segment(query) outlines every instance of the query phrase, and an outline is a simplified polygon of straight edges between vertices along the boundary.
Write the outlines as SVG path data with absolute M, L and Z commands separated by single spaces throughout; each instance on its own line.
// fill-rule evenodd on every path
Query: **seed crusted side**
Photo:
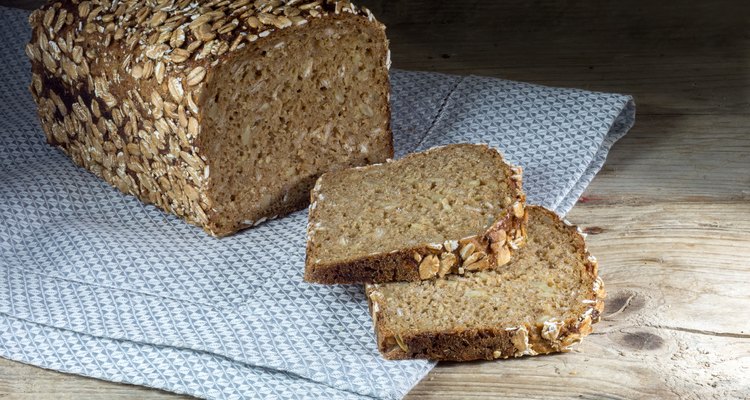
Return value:
M 122 191 L 154 204 L 210 231 L 207 214 L 213 206 L 206 194 L 210 175 L 207 161 L 196 144 L 201 133 L 201 111 L 198 103 L 211 68 L 247 46 L 257 45 L 259 39 L 292 27 L 304 25 L 313 19 L 346 14 L 361 17 L 381 27 L 368 10 L 345 1 L 250 0 L 197 2 L 189 0 L 162 2 L 131 0 L 112 2 L 104 0 L 68 0 L 51 2 L 30 14 L 32 38 L 24 50 L 32 63 L 32 82 L 30 87 L 48 142 L 59 147 L 79 165 L 88 169 Z
M 329 284 L 360 283 L 380 283 L 398 281 L 412 281 L 438 279 L 450 274 L 461 274 L 490 269 L 507 264 L 516 250 L 523 246 L 526 236 L 526 225 L 528 218 L 525 201 L 525 195 L 522 189 L 522 168 L 510 165 L 511 173 L 508 179 L 508 184 L 514 195 L 503 200 L 507 210 L 499 216 L 485 232 L 464 238 L 447 240 L 443 243 L 429 243 L 393 251 L 387 254 L 372 254 L 368 256 L 324 265 L 315 255 L 315 232 L 321 228 L 311 222 L 318 219 L 315 206 L 310 208 L 307 236 L 307 252 L 305 280 L 311 282 Z M 322 197 L 320 193 L 323 177 L 320 177 L 312 193 L 313 204 Z M 482 144 L 486 150 L 502 155 L 498 150 Z M 433 152 L 446 146 L 439 146 L 427 149 L 424 153 Z M 359 169 L 377 168 L 377 164 L 354 168 Z M 429 257 L 429 262 L 424 261 Z
M 594 279 L 590 297 L 583 300 L 583 304 L 589 305 L 580 316 L 564 320 L 548 317 L 532 323 L 525 323 L 516 326 L 498 327 L 491 326 L 481 329 L 459 329 L 436 332 L 413 330 L 406 334 L 397 334 L 389 330 L 384 323 L 384 318 L 393 318 L 393 315 L 383 315 L 387 299 L 380 289 L 384 284 L 366 284 L 365 288 L 372 315 L 379 349 L 386 359 L 406 359 L 423 358 L 435 360 L 466 361 L 481 359 L 491 360 L 568 351 L 592 331 L 592 324 L 598 322 L 603 311 L 606 294 L 602 280 L 598 275 L 598 265 L 595 258 L 589 254 L 583 237 L 573 225 L 565 224 L 578 249 L 578 257 L 584 261 L 584 272 Z M 544 212 L 557 219 L 554 213 L 540 208 Z

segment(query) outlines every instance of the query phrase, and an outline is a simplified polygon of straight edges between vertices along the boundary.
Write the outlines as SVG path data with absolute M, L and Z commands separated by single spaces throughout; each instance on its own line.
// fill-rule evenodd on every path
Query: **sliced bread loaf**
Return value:
M 499 152 L 485 145 L 459 144 L 436 148 L 382 164 L 326 173 L 318 180 L 312 192 L 309 219 L 305 281 L 322 283 L 361 283 L 424 280 L 456 273 L 486 269 L 507 263 L 513 250 L 523 242 L 525 218 L 525 197 L 521 188 L 521 170 L 507 164 Z
M 52 0 L 29 16 L 33 36 L 26 49 L 31 61 L 31 89 L 48 142 L 61 148 L 74 161 L 124 192 L 178 215 L 219 237 L 308 206 L 309 193 L 319 175 L 329 170 L 381 162 L 394 155 L 390 128 L 388 68 L 390 62 L 385 29 L 368 10 L 344 1 L 234 1 Z
M 587 252 L 583 238 L 576 228 L 564 222 L 552 212 L 537 206 L 528 206 L 527 242 L 507 265 L 496 269 L 449 276 L 443 279 L 420 282 L 366 285 L 366 289 L 380 350 L 386 359 L 402 359 L 419 358 L 460 361 L 504 358 L 564 351 L 591 332 L 591 324 L 597 322 L 604 305 L 605 294 L 602 282 L 598 276 L 596 260 Z

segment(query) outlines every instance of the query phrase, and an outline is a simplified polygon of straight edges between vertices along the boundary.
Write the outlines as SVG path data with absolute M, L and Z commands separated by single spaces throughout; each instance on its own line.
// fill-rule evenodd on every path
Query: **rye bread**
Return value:
M 388 359 L 422 359 L 464 361 L 483 359 L 487 360 L 566 351 L 591 332 L 593 323 L 597 322 L 604 306 L 605 290 L 597 272 L 597 262 L 587 251 L 583 237 L 576 227 L 569 225 L 552 212 L 537 206 L 528 206 L 529 215 L 527 243 L 508 264 L 489 270 L 449 276 L 442 279 L 420 282 L 365 285 L 380 352 Z
M 328 284 L 347 283 L 363 283 L 425 280 L 491 268 L 507 263 L 512 253 L 523 243 L 526 215 L 524 194 L 521 187 L 521 169 L 507 164 L 500 152 L 486 145 L 454 144 L 409 155 L 399 160 L 377 165 L 330 172 L 320 178 L 312 192 L 309 216 L 305 281 Z
M 308 206 L 309 192 L 319 175 L 329 170 L 381 162 L 394 155 L 390 127 L 388 67 L 390 62 L 385 29 L 368 10 L 344 1 L 224 1 L 62 0 L 52 1 L 29 15 L 33 35 L 26 49 L 32 65 L 31 90 L 48 143 L 59 147 L 75 162 L 127 194 L 175 214 L 219 237 Z

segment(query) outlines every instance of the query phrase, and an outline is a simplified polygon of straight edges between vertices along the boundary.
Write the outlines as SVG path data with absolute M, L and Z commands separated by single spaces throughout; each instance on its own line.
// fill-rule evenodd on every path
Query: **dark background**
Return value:
M 357 3 L 368 7 L 387 26 L 392 50 L 393 68 L 426 70 L 460 74 L 478 74 L 559 86 L 577 87 L 594 90 L 622 92 L 635 95 L 639 114 L 692 113 L 718 112 L 747 113 L 750 106 L 750 2 L 738 0 L 706 1 L 659 1 L 647 0 L 614 2 L 594 0 L 572 1 L 415 0 L 407 1 L 365 0 Z M 0 5 L 32 9 L 45 2 L 37 0 L 0 0 Z

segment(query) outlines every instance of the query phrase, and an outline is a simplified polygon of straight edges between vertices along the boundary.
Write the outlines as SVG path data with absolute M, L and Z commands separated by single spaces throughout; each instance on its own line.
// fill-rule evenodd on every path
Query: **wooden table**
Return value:
M 600 260 L 601 271 L 609 293 L 606 310 L 593 335 L 572 353 L 507 361 L 439 364 L 406 398 L 661 398 L 665 399 L 750 398 L 750 102 L 750 3 L 745 1 L 658 2 L 653 0 L 622 2 L 581 1 L 577 2 L 542 1 L 525 2 L 416 0 L 408 1 L 364 1 L 389 27 L 395 68 L 478 74 L 552 85 L 628 93 L 636 97 L 638 116 L 634 129 L 613 148 L 606 164 L 568 218 L 588 230 L 590 249 Z M 163 392 L 58 373 L 0 359 L 0 398 L 41 399 L 81 398 L 98 399 L 148 399 L 180 397 Z M 27 9 L 39 0 L 1 0 Z

